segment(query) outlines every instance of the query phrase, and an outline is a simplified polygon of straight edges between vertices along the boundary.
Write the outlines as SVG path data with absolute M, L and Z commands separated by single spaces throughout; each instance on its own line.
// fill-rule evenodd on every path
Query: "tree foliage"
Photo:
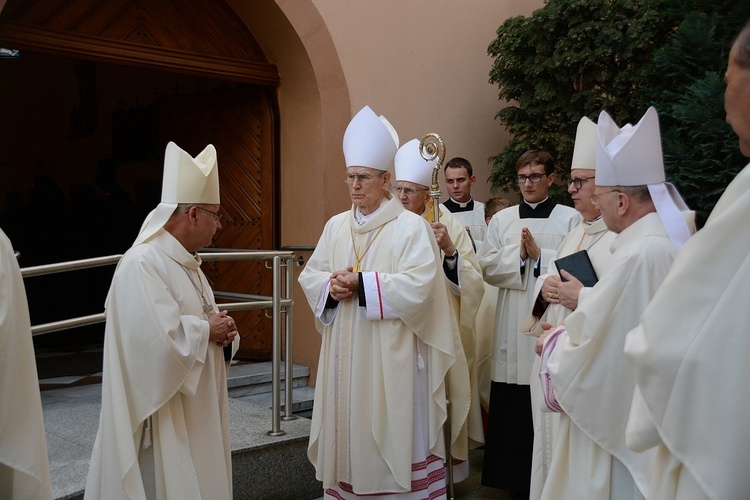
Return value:
M 722 79 L 730 40 L 750 15 L 750 5 L 726 0 L 549 0 L 529 17 L 513 17 L 502 24 L 487 51 L 494 59 L 489 81 L 500 86 L 499 99 L 510 103 L 496 115 L 513 136 L 503 151 L 489 160 L 494 165 L 490 179 L 493 190 L 517 190 L 514 165 L 518 157 L 527 149 L 545 149 L 559 160 L 561 174 L 565 175 L 571 158 L 576 126 L 582 115 L 596 120 L 600 111 L 605 110 L 619 123 L 635 123 L 651 104 L 660 112 L 667 174 L 702 216 L 712 207 L 723 188 L 743 164 L 737 153 L 737 144 L 724 120 Z M 552 192 L 558 200 L 563 197 L 564 185 Z

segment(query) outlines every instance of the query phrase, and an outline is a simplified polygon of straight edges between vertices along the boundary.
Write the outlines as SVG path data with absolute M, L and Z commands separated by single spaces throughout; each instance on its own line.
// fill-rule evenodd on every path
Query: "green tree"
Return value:
M 550 0 L 529 17 L 513 17 L 501 25 L 487 51 L 495 58 L 489 80 L 500 87 L 499 99 L 511 103 L 496 115 L 513 136 L 505 149 L 490 160 L 494 167 L 490 178 L 493 190 L 516 190 L 514 165 L 517 158 L 528 149 L 545 149 L 559 160 L 563 177 L 567 174 L 577 123 L 582 115 L 596 120 L 600 111 L 605 109 L 619 123 L 635 123 L 651 104 L 660 112 L 667 173 L 701 216 L 710 211 L 718 195 L 743 163 L 738 160 L 736 141 L 724 121 L 722 79 L 729 42 L 750 14 L 750 3 L 725 0 Z M 564 186 L 560 186 L 553 194 L 558 200 L 563 198 Z

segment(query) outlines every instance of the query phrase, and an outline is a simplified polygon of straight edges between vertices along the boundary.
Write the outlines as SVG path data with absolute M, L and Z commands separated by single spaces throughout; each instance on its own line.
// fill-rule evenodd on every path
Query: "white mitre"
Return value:
M 595 170 L 596 166 L 596 162 L 598 138 L 598 131 L 596 123 L 584 116 L 578 123 L 571 165 L 571 170 L 577 169 L 584 170 Z
M 417 139 L 413 139 L 399 148 L 395 156 L 395 181 L 403 181 L 412 182 L 428 188 L 431 187 L 434 167 L 437 165 L 437 158 L 430 160 L 426 160 L 420 153 L 419 146 L 421 142 Z
M 658 214 L 673 244 L 678 250 L 691 235 L 691 231 L 682 213 L 688 211 L 686 204 L 673 185 L 666 183 L 660 136 L 658 116 L 655 108 L 651 107 L 634 127 L 628 124 L 620 129 L 606 112 L 602 111 L 598 120 L 598 143 L 596 163 L 596 186 L 647 186 Z
M 345 158 L 346 167 L 366 167 L 384 171 L 388 171 L 398 147 L 399 138 L 395 130 L 385 117 L 376 115 L 368 106 L 364 106 L 352 119 L 346 129 L 343 140 L 343 150 Z
M 166 148 L 162 186 L 161 203 L 146 217 L 140 232 L 133 245 L 143 243 L 153 236 L 164 226 L 180 203 L 218 205 L 220 201 L 217 156 L 214 146 L 209 144 L 195 159 L 173 142 L 169 142 Z

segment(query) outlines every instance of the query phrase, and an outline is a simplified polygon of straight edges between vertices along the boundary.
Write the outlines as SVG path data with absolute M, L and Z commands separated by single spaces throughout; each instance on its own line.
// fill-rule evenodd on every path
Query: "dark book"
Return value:
M 570 273 L 583 283 L 584 287 L 592 287 L 597 283 L 598 278 L 586 250 L 585 249 L 556 260 L 555 262 L 558 272 L 563 269 Z M 562 281 L 568 281 L 561 276 Z

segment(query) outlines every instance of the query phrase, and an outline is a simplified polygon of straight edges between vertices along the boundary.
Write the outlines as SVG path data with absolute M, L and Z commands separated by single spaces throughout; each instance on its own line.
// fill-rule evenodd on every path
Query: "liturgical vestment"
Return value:
M 484 283 L 472 242 L 464 227 L 445 207 L 441 206 L 440 220 L 446 227 L 449 235 L 458 251 L 457 267 L 458 283 L 449 281 L 452 293 L 449 294 L 460 332 L 461 345 L 466 362 L 470 381 L 469 387 L 470 397 L 466 398 L 464 417 L 463 421 L 467 427 L 464 433 L 464 439 L 468 436 L 471 446 L 478 446 L 484 443 L 484 433 L 478 392 L 476 358 L 476 317 L 484 292 Z M 429 223 L 435 218 L 431 200 L 423 216 Z M 465 398 L 456 399 L 460 395 L 453 389 L 450 398 L 453 405 Z M 453 420 L 451 425 L 457 425 L 460 421 Z
M 327 222 L 316 248 L 299 277 L 299 282 L 316 317 L 316 325 L 322 337 L 308 455 L 324 488 L 344 487 L 355 494 L 409 493 L 412 489 L 412 463 L 421 456 L 415 444 L 423 430 L 425 439 L 421 465 L 428 467 L 434 457 L 445 458 L 442 426 L 446 418 L 444 378 L 455 359 L 454 334 L 448 295 L 437 246 L 431 229 L 423 218 L 405 210 L 397 198 L 391 197 L 361 225 L 356 221 L 356 207 L 335 216 Z M 333 272 L 355 266 L 357 261 L 367 305 L 361 306 L 357 296 L 340 302 L 333 308 L 327 306 L 330 276 Z
M 140 467 L 139 456 L 153 452 L 153 481 L 158 499 L 232 498 L 232 473 L 230 453 L 226 365 L 222 347 L 209 340 L 209 324 L 202 308 L 201 290 L 210 305 L 217 311 L 212 291 L 200 268 L 200 259 L 191 254 L 170 234 L 162 228 L 150 239 L 129 249 L 118 264 L 107 299 L 101 415 L 84 498 L 106 500 L 145 497 L 144 476 L 151 474 L 150 467 Z M 240 341 L 238 335 L 232 345 L 235 351 Z
M 487 226 L 484 214 L 485 207 L 484 203 L 472 199 L 467 203 L 462 203 L 456 202 L 452 199 L 448 199 L 443 205 L 469 233 L 474 243 L 477 252 L 486 236 Z
M 554 433 L 560 415 L 549 411 L 545 405 L 538 376 L 540 363 L 540 359 L 537 355 L 533 366 L 530 387 L 534 425 L 534 445 L 532 461 L 530 500 L 539 499 L 550 466 Z M 584 221 L 570 232 L 559 247 L 555 260 L 569 255 L 585 249 L 599 280 L 603 276 L 608 266 L 611 256 L 610 246 L 616 235 L 608 230 L 602 218 L 598 218 L 594 222 L 590 223 Z M 534 291 L 535 301 L 544 310 L 540 317 L 536 317 L 531 310 L 520 327 L 521 333 L 537 337 L 542 333 L 541 323 L 546 322 L 555 325 L 561 324 L 572 311 L 561 304 L 550 304 L 545 307 L 541 292 L 544 281 L 551 276 L 561 277 L 554 260 L 549 265 L 545 274 L 541 275 L 536 282 Z M 586 287 L 579 291 L 578 304 L 582 303 L 592 288 Z
M 511 491 L 524 492 L 529 490 L 533 441 L 533 427 L 529 389 L 532 365 L 536 356 L 534 349 L 536 339 L 520 334 L 520 325 L 533 304 L 536 281 L 554 258 L 558 248 L 565 237 L 581 220 L 580 214 L 573 208 L 555 203 L 549 198 L 533 206 L 525 202 L 502 210 L 494 215 L 487 229 L 487 235 L 479 253 L 479 262 L 486 282 L 499 288 L 495 317 L 490 405 L 482 484 Z M 521 236 L 523 227 L 527 227 L 542 252 L 537 260 L 529 258 L 521 262 Z
M 12 500 L 24 499 L 47 500 L 52 498 L 44 424 L 27 300 L 21 272 L 11 244 L 5 233 L 0 230 L 0 498 Z
M 550 408 L 557 406 L 562 412 L 555 432 L 551 466 L 542 493 L 542 499 L 583 498 L 592 500 L 631 499 L 647 492 L 648 478 L 654 462 L 654 451 L 637 453 L 627 448 L 625 442 L 625 428 L 635 385 L 633 376 L 622 353 L 626 334 L 636 325 L 640 316 L 666 275 L 677 252 L 666 232 L 657 213 L 647 214 L 622 231 L 612 243 L 612 257 L 608 269 L 584 300 L 545 341 L 541 366 L 545 397 Z
M 750 279 L 750 228 L 750 166 L 746 166 L 728 187 L 713 210 L 704 227 L 683 246 L 662 286 L 645 311 L 638 326 L 627 335 L 625 354 L 634 372 L 640 400 L 634 400 L 628 427 L 628 445 L 638 449 L 658 446 L 657 460 L 651 480 L 650 498 L 663 500 L 726 499 L 750 498 L 750 428 L 746 421 L 750 408 L 750 393 L 747 389 L 750 369 L 747 359 L 750 343 L 747 328 L 750 323 L 748 283 Z

